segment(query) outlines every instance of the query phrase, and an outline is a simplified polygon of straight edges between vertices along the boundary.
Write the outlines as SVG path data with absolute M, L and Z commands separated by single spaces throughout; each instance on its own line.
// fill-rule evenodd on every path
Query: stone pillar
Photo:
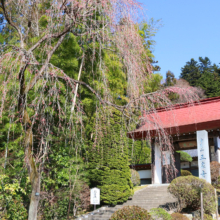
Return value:
M 207 182 L 211 183 L 210 163 L 209 149 L 208 132 L 204 130 L 200 131 L 197 131 L 197 142 L 198 160 L 199 174 L 199 178 L 205 179 Z

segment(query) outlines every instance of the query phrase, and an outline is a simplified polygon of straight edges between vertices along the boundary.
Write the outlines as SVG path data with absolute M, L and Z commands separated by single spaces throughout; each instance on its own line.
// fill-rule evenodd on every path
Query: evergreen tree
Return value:
M 175 75 L 169 70 L 166 72 L 166 80 L 164 86 L 174 86 L 176 83 Z
M 196 62 L 193 58 L 188 62 L 187 62 L 185 66 L 182 68 L 181 69 L 181 73 L 180 78 L 184 79 L 189 82 L 191 86 L 198 86 L 198 81 L 201 76 L 201 73 L 199 69 L 199 65 L 197 61 Z
M 184 79 L 189 82 L 190 85 L 195 87 L 199 87 L 205 91 L 205 95 L 208 97 L 212 97 L 219 96 L 220 94 L 220 68 L 215 64 L 212 65 L 210 59 L 207 57 L 203 58 L 199 56 L 199 62 L 198 62 L 193 59 L 192 58 L 190 62 L 187 62 L 185 66 L 181 69 L 181 73 L 180 78 Z
M 102 126 L 100 132 L 98 145 L 93 148 L 90 153 L 88 167 L 90 171 L 90 178 L 92 186 L 98 186 L 101 190 L 101 199 L 104 204 L 111 204 L 116 205 L 117 203 L 124 202 L 132 195 L 132 190 L 133 186 L 131 182 L 131 176 L 129 167 L 128 156 L 128 145 L 125 130 L 125 125 L 122 119 L 121 113 L 117 111 L 113 111 L 113 113 L 107 118 L 102 117 Z M 101 132 L 102 129 L 105 132 Z
M 220 77 L 216 72 L 212 72 L 208 70 L 205 70 L 202 75 L 198 81 L 198 86 L 205 90 L 205 93 L 207 97 L 215 97 L 220 96 Z

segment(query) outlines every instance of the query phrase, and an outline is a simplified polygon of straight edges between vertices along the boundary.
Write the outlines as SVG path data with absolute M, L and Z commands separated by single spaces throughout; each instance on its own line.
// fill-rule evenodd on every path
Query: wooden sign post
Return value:
M 201 191 L 201 220 L 204 220 L 203 213 L 203 195 Z
M 215 192 L 216 206 L 216 219 L 218 220 L 218 199 L 216 190 L 215 188 Z
M 95 187 L 96 188 L 92 188 L 90 191 L 90 204 L 93 204 L 94 206 L 94 211 L 96 209 L 96 205 L 100 205 L 100 189 Z

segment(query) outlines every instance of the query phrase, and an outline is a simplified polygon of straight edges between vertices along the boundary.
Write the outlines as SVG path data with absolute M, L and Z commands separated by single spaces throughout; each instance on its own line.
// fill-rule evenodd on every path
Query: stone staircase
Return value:
M 115 207 L 102 207 L 93 212 L 90 213 L 80 217 L 76 219 L 81 220 L 109 220 L 112 214 L 119 209 L 120 209 L 125 206 L 132 205 L 136 205 L 145 209 L 149 210 L 152 208 L 163 207 L 167 208 L 171 207 L 175 204 L 176 200 L 172 196 L 172 195 L 167 192 L 167 187 L 168 189 L 169 184 L 163 184 L 161 185 L 150 185 L 138 191 L 133 195 L 132 199 L 120 205 L 116 205 Z

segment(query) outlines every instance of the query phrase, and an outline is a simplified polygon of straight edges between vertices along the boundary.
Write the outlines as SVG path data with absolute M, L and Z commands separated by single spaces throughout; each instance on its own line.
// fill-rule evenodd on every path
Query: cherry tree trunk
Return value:
M 33 146 L 33 139 L 32 122 L 27 111 L 26 106 L 25 82 L 25 75 L 24 75 L 27 65 L 25 65 L 21 70 L 19 74 L 20 86 L 20 92 L 19 101 L 18 105 L 20 114 L 20 118 L 22 118 L 22 123 L 25 133 L 24 141 L 25 157 L 25 162 L 27 167 L 32 189 L 29 208 L 28 220 L 37 220 L 37 216 L 38 206 L 40 199 L 40 169 L 38 170 L 36 165 L 35 158 L 34 158 L 32 150 Z
M 37 216 L 38 206 L 40 199 L 40 179 L 39 174 L 38 176 L 34 178 L 32 187 L 32 191 L 31 196 L 29 209 L 28 220 L 37 220 Z
M 33 156 L 32 147 L 33 137 L 32 128 L 30 127 L 26 132 L 24 141 L 25 151 L 25 160 L 28 171 L 29 176 L 32 188 L 32 191 L 30 201 L 29 212 L 28 216 L 28 220 L 36 220 L 37 218 L 37 214 L 38 206 L 40 199 L 40 182 L 41 184 L 40 178 L 41 176 L 38 171 L 37 168 L 34 157 Z M 31 122 L 30 121 L 26 110 L 24 111 L 26 116 L 24 119 L 27 120 L 25 124 L 27 124 L 27 121 Z

